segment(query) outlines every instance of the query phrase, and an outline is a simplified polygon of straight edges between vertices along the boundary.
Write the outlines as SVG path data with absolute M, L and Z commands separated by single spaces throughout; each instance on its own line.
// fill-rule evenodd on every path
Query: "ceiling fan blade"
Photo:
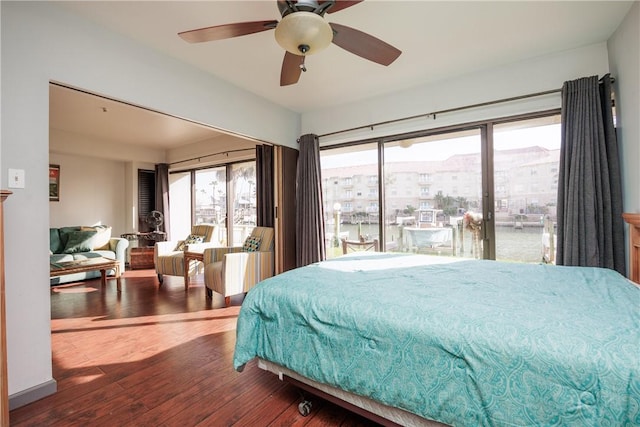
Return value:
M 293 54 L 287 51 L 284 56 L 281 73 L 280 82 L 280 86 L 284 86 L 291 85 L 297 83 L 299 79 L 302 72 L 301 64 L 304 58 L 304 57 Z
M 281 16 L 283 16 L 288 12 L 296 11 L 295 10 L 295 1 L 279 0 L 277 0 L 277 5 L 280 12 Z
M 227 24 L 186 31 L 177 34 L 184 40 L 191 43 L 195 43 L 212 41 L 231 38 L 260 32 L 273 29 L 277 26 L 278 21 L 272 20 L 266 21 L 258 21 L 237 23 Z
M 347 8 L 355 5 L 365 0 L 336 0 L 334 5 L 326 12 L 330 14 Z M 321 4 L 325 2 L 326 1 L 320 1 L 317 3 Z
M 329 23 L 334 32 L 333 43 L 342 48 L 356 55 L 374 62 L 387 66 L 397 59 L 402 52 L 396 48 L 383 41 L 361 31 L 340 24 Z

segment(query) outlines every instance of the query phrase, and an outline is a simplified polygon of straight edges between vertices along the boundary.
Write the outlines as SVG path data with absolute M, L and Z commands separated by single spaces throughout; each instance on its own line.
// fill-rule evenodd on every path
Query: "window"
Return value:
M 230 166 L 232 179 L 230 187 L 230 205 L 234 207 L 232 213 L 233 233 L 232 246 L 241 246 L 246 238 L 251 232 L 256 225 L 257 216 L 256 195 L 256 173 L 255 162 L 248 162 L 234 164 Z
M 468 232 L 458 238 L 461 219 L 460 210 L 467 211 L 482 212 L 482 197 L 481 136 L 479 128 L 471 131 L 452 132 L 436 135 L 413 138 L 412 144 L 408 145 L 396 142 L 389 142 L 384 145 L 385 173 L 385 180 L 393 180 L 396 174 L 407 173 L 418 177 L 418 181 L 408 185 L 406 196 L 401 202 L 406 208 L 402 210 L 390 209 L 396 197 L 385 191 L 385 247 L 387 251 L 445 254 L 470 257 L 479 255 L 472 251 L 471 236 Z M 469 183 L 464 193 L 459 190 L 461 182 Z M 460 238 L 464 239 L 464 243 L 460 244 Z M 431 188 L 439 189 L 434 192 Z
M 189 171 L 173 172 L 169 175 L 170 192 L 171 232 L 172 238 L 180 238 L 189 234 L 192 225 L 206 223 L 217 224 L 217 234 L 214 238 L 218 238 L 222 245 L 234 246 L 241 245 L 256 225 L 257 206 L 256 191 L 256 174 L 255 161 L 251 161 Z
M 149 213 L 155 209 L 155 171 L 139 169 L 138 172 L 138 228 L 139 232 L 149 232 L 155 230 L 147 223 L 146 219 Z
M 195 171 L 195 201 L 194 224 L 215 224 L 218 226 L 216 232 L 219 234 L 215 237 L 225 241 L 226 231 L 227 207 L 227 191 L 226 166 L 204 169 Z
M 456 128 L 426 131 L 421 135 L 412 134 L 409 145 L 406 139 L 391 139 L 321 149 L 321 166 L 324 177 L 351 173 L 357 167 L 360 175 L 353 178 L 353 190 L 357 197 L 366 195 L 364 206 L 358 203 L 348 217 L 344 216 L 336 228 L 331 209 L 339 194 L 323 187 L 323 195 L 326 203 L 325 226 L 328 241 L 337 233 L 354 238 L 358 233 L 352 225 L 364 227 L 361 234 L 380 239 L 382 251 L 416 252 L 539 263 L 542 258 L 543 221 L 555 221 L 555 207 L 557 195 L 560 128 L 560 114 L 554 112 L 497 120 Z M 446 228 L 451 230 L 447 241 L 422 244 L 419 236 L 409 236 L 412 227 L 418 229 L 427 227 Z M 378 150 L 384 150 L 382 169 L 384 176 L 378 176 Z M 384 199 L 378 191 L 377 182 L 384 182 Z M 478 221 L 465 227 L 465 215 Z M 487 154 L 489 143 L 493 141 L 493 151 Z M 425 218 L 434 218 L 429 224 L 422 223 Z M 493 221 L 484 220 L 484 216 L 491 217 Z
M 328 188 L 323 186 L 324 215 L 326 252 L 329 259 L 343 254 L 339 238 L 357 239 L 359 226 L 363 235 L 377 236 L 378 200 L 378 189 L 369 187 L 378 183 L 377 168 L 377 143 L 322 150 L 320 154 L 321 167 L 323 176 L 342 176 L 343 186 L 349 186 L 349 190 L 340 186 Z M 348 193 L 355 194 L 358 201 L 348 203 L 342 196 Z M 358 167 L 358 175 L 353 174 L 354 167 Z M 367 197 L 373 197 L 377 200 L 371 203 Z M 349 184 L 347 178 L 352 178 Z M 363 194 L 369 195 L 363 199 Z
M 540 262 L 545 248 L 543 241 L 543 227 L 545 219 L 555 223 L 556 219 L 557 185 L 560 148 L 560 115 L 555 115 L 533 119 L 512 121 L 494 126 L 494 173 L 503 177 L 501 191 L 504 207 L 495 213 L 495 231 L 496 259 L 503 260 L 527 262 Z
M 170 236 L 172 240 L 182 239 L 189 235 L 191 231 L 192 216 L 191 207 L 191 171 L 169 173 L 170 223 Z

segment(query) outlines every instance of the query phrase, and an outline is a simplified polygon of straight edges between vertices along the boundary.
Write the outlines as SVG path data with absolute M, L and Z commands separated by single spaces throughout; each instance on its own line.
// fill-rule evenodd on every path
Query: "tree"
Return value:
M 416 208 L 410 205 L 407 205 L 403 212 L 403 214 L 409 215 L 413 215 L 416 210 Z

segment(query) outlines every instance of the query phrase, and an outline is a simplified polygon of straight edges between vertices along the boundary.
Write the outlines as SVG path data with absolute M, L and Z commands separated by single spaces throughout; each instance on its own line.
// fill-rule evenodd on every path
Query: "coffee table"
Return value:
M 99 270 L 101 273 L 101 282 L 103 289 L 106 285 L 106 272 L 109 270 L 114 270 L 117 283 L 117 291 L 121 293 L 121 278 L 120 263 L 118 260 L 102 257 L 97 257 L 85 259 L 53 263 L 50 264 L 50 277 L 56 277 L 69 274 L 84 272 L 95 271 Z

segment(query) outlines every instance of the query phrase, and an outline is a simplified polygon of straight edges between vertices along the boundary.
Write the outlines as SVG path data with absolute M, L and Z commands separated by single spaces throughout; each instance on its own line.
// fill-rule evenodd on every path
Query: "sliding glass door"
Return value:
M 178 240 L 186 238 L 191 232 L 191 173 L 188 171 L 169 174 L 170 224 L 169 238 L 172 240 Z
M 350 146 L 321 151 L 322 186 L 323 192 L 325 231 L 325 240 L 328 259 L 343 254 L 341 239 L 357 240 L 362 236 L 368 240 L 379 239 L 378 147 L 378 143 Z
M 507 119 L 494 120 L 457 128 L 413 134 L 409 137 L 391 137 L 372 142 L 327 148 L 321 150 L 321 164 L 327 252 L 329 258 L 343 254 L 341 240 L 379 241 L 379 250 L 389 252 L 419 253 L 471 258 L 481 258 L 523 262 L 553 262 L 555 254 L 555 225 L 560 141 L 560 116 L 557 112 Z
M 230 204 L 233 208 L 231 222 L 233 224 L 231 240 L 233 246 L 242 246 L 246 238 L 251 232 L 256 225 L 257 214 L 256 181 L 256 173 L 255 162 L 247 162 L 230 165 L 230 173 L 231 179 L 229 183 L 229 193 L 231 196 Z
M 182 239 L 190 233 L 192 224 L 217 224 L 215 237 L 222 246 L 241 246 L 256 225 L 256 175 L 255 160 L 202 169 L 178 172 L 172 172 L 169 177 L 170 188 L 171 236 L 174 240 Z
M 517 121 L 494 125 L 493 154 L 495 189 L 495 225 L 496 259 L 501 260 L 528 262 L 553 262 L 555 258 L 555 236 L 556 211 L 560 144 L 560 115 Z
M 226 242 L 227 194 L 226 188 L 227 184 L 226 175 L 226 166 L 204 169 L 195 171 L 195 195 L 194 224 L 202 224 L 204 223 L 217 225 L 216 232 L 214 239 L 218 239 L 222 244 Z
M 482 258 L 482 176 L 481 135 L 479 129 L 469 130 L 401 140 L 386 143 L 384 147 L 384 165 L 385 247 L 387 251 L 407 252 Z

